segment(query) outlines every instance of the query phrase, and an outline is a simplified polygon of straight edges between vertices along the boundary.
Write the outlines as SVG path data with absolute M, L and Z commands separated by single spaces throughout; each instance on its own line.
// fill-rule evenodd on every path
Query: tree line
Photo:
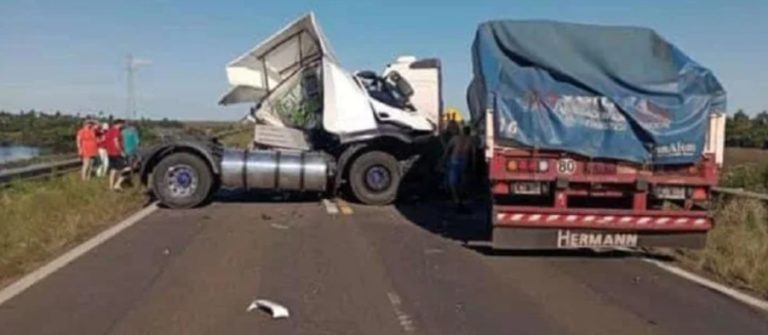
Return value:
M 70 153 L 75 151 L 75 134 L 78 128 L 81 127 L 86 117 L 98 120 L 100 122 L 110 123 L 115 117 L 101 112 L 96 115 L 67 114 L 59 111 L 53 112 L 48 112 L 32 110 L 22 111 L 14 114 L 0 109 L 0 145 L 22 145 L 38 147 L 47 153 Z M 153 142 L 157 136 L 155 129 L 180 129 L 185 126 L 182 122 L 165 118 L 161 120 L 152 120 L 143 118 L 134 122 L 143 138 L 148 142 Z
M 726 121 L 726 146 L 731 147 L 759 148 L 768 149 L 768 111 L 763 111 L 751 117 L 740 109 L 733 115 L 728 117 Z

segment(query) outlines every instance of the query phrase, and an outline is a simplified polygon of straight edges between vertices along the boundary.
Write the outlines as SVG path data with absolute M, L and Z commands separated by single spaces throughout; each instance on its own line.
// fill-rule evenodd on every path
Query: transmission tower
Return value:
M 150 65 L 152 61 L 136 58 L 132 54 L 128 54 L 126 64 L 126 71 L 127 75 L 126 82 L 126 118 L 131 119 L 137 119 L 136 88 L 135 77 L 137 71 L 141 66 Z

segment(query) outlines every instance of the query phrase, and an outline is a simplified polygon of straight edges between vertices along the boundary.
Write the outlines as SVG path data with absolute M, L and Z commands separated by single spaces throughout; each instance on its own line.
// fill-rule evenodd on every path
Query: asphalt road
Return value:
M 578 253 L 497 253 L 461 241 L 482 235 L 477 216 L 460 217 L 438 205 L 415 204 L 381 208 L 355 207 L 353 215 L 328 215 L 318 200 L 252 204 L 252 196 L 231 196 L 202 209 L 183 211 L 160 210 L 0 307 L 0 334 L 533 334 L 768 334 L 768 316 L 626 255 Z M 291 317 L 274 321 L 261 311 L 245 312 L 252 300 L 265 297 L 289 307 Z

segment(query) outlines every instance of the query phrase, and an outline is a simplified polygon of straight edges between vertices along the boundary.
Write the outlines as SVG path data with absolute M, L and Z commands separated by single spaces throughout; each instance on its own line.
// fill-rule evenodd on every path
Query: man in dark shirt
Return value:
M 117 178 L 121 170 L 125 168 L 125 162 L 122 141 L 121 131 L 124 121 L 120 120 L 116 120 L 110 128 L 105 132 L 104 146 L 107 152 L 109 159 L 109 188 L 112 190 L 119 190 L 117 187 Z

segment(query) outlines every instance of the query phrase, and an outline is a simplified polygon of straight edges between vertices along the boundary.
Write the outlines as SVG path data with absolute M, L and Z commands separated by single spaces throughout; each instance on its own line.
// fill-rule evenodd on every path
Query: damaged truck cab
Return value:
M 252 144 L 247 148 L 226 148 L 215 140 L 199 141 L 178 141 L 162 144 L 143 157 L 142 178 L 162 204 L 172 208 L 190 208 L 204 203 L 219 187 L 232 188 L 334 193 L 345 187 L 356 199 L 365 204 L 378 205 L 391 203 L 397 196 L 400 182 L 413 164 L 437 138 L 442 103 L 440 90 L 441 70 L 439 60 L 400 57 L 380 74 L 370 71 L 351 73 L 341 67 L 313 14 L 309 14 L 293 22 L 229 64 L 226 69 L 232 89 L 221 98 L 220 105 L 252 104 L 247 119 L 255 124 Z

